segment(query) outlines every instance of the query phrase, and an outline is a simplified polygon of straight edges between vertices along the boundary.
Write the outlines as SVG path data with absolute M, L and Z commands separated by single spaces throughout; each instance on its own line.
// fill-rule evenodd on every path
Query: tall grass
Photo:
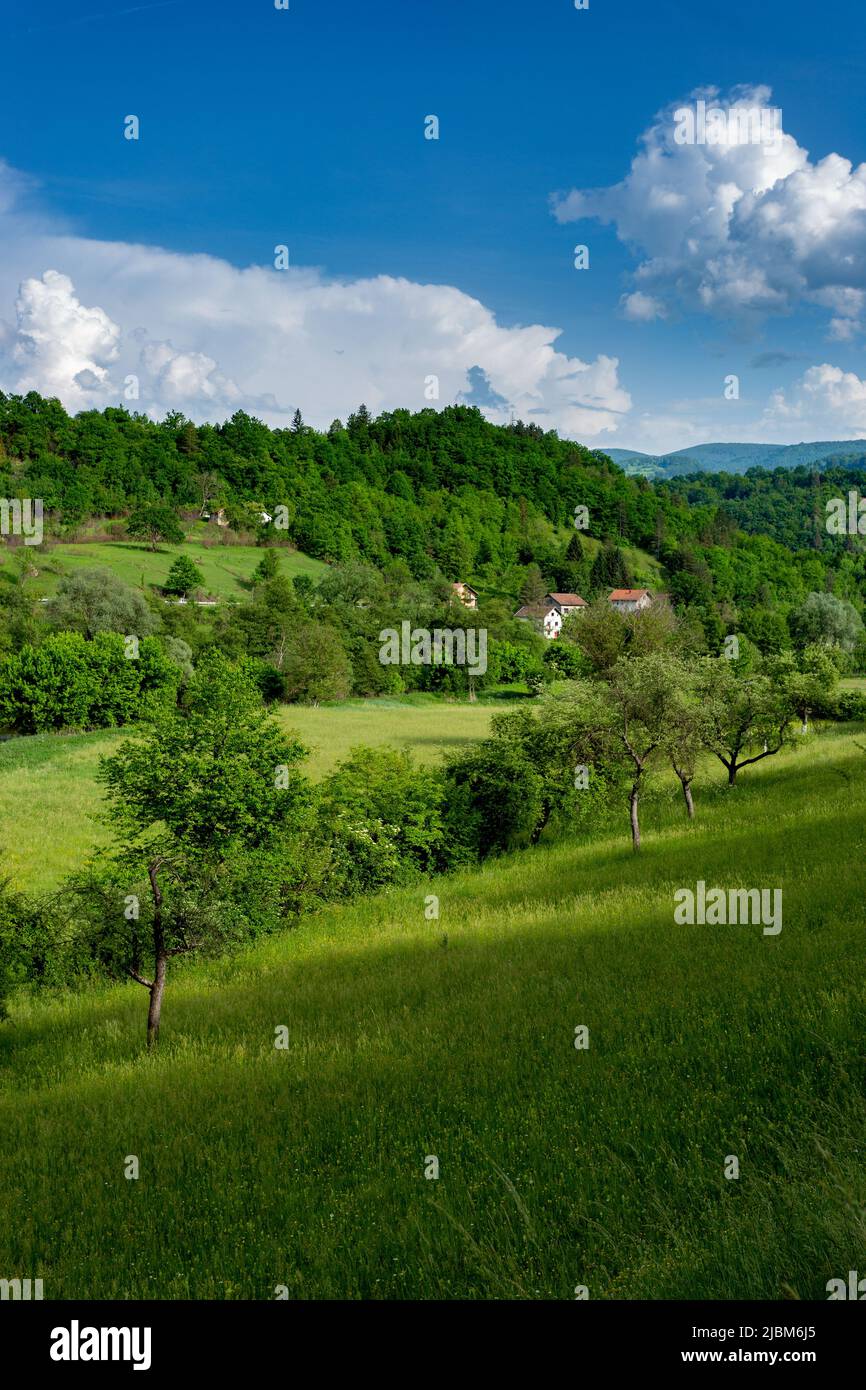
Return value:
M 270 1299 L 281 1284 L 296 1298 L 569 1298 L 580 1283 L 596 1298 L 823 1298 L 827 1281 L 863 1264 L 866 1200 L 864 913 L 862 895 L 866 758 L 851 733 L 835 731 L 752 769 L 730 793 L 713 773 L 691 827 L 665 785 L 645 810 L 645 851 L 632 855 L 625 831 L 539 848 L 433 884 L 414 885 L 306 920 L 299 929 L 234 958 L 175 971 L 167 994 L 159 1056 L 143 1054 L 144 992 L 134 985 L 21 1005 L 0 1032 L 0 1275 L 44 1278 L 46 1297 Z M 673 891 L 700 878 L 712 885 L 783 888 L 784 924 L 779 937 L 763 936 L 760 926 L 680 927 L 673 923 Z M 574 1029 L 589 1027 L 589 1049 L 575 1050 Z M 140 1159 L 139 1180 L 123 1177 L 128 1155 Z M 438 921 L 424 916 L 429 893 L 441 900 Z M 739 1157 L 740 1178 L 723 1176 L 727 1156 Z M 288 1028 L 288 1050 L 273 1047 L 279 1025 Z M 439 1158 L 439 1179 L 424 1179 L 430 1156 Z

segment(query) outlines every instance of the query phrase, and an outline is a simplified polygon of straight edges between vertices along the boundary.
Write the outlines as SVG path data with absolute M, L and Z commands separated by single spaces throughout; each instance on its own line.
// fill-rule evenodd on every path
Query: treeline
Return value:
M 332 566 L 318 584 L 303 576 L 290 581 L 279 569 L 279 549 L 265 548 L 248 594 L 242 602 L 210 608 L 146 598 L 107 570 L 79 571 L 63 579 L 54 598 L 46 604 L 28 597 L 27 558 L 0 577 L 0 730 L 21 734 L 97 729 L 136 721 L 152 702 L 178 704 L 198 665 L 216 651 L 246 671 L 264 702 L 317 703 L 355 697 L 393 696 L 416 691 L 470 698 L 504 684 L 538 695 L 552 681 L 578 678 L 584 670 L 582 652 L 599 619 L 617 620 L 605 597 L 612 586 L 629 582 L 625 557 L 616 547 L 603 546 L 592 559 L 580 558 L 580 542 L 574 535 L 567 546 L 574 585 L 596 601 L 566 621 L 560 639 L 547 642 L 532 623 L 514 620 L 512 601 L 488 597 L 473 611 L 462 605 L 447 582 L 413 580 L 405 562 L 395 560 L 382 572 L 356 561 Z M 775 610 L 759 606 L 722 618 L 697 604 L 674 606 L 657 600 L 653 610 L 658 622 L 674 621 L 691 655 L 715 656 L 742 640 L 766 658 L 819 646 L 832 653 L 838 670 L 848 672 L 866 664 L 866 631 L 854 606 L 821 590 Z M 403 632 L 459 634 L 466 660 L 444 645 L 440 660 L 406 661 L 400 647 Z M 182 553 L 171 567 L 166 585 L 173 592 L 195 584 L 197 572 Z M 533 603 L 545 591 L 540 569 L 529 566 L 522 599 Z M 685 569 L 678 576 L 697 587 L 701 577 Z M 382 634 L 394 634 L 400 660 L 392 660 L 394 643 Z
M 564 556 L 578 506 L 586 509 L 586 536 L 647 551 L 675 578 L 674 600 L 704 605 L 710 617 L 730 605 L 798 603 L 810 591 L 827 589 L 860 606 L 866 563 L 856 538 L 850 546 L 802 524 L 800 514 L 784 524 L 772 514 L 794 497 L 785 473 L 772 474 L 763 514 L 756 499 L 765 495 L 749 475 L 718 484 L 707 478 L 655 485 L 627 476 L 602 453 L 565 441 L 535 425 L 493 426 L 473 407 L 387 412 L 374 419 L 364 406 L 323 433 L 309 428 L 297 413 L 292 429 L 272 429 L 240 411 L 222 425 L 197 425 L 175 413 L 160 423 L 118 407 L 69 416 L 57 400 L 0 395 L 0 488 L 8 496 L 42 497 L 53 525 L 61 534 L 95 516 L 124 520 L 160 506 L 191 514 L 223 507 L 235 529 L 266 534 L 258 515 L 282 507 L 283 536 L 306 553 L 329 562 L 360 561 L 380 569 L 400 558 L 415 580 L 459 579 L 516 597 L 524 585 L 527 567 L 536 566 L 547 586 L 563 587 L 575 577 Z M 721 495 L 730 486 L 752 487 L 753 493 Z
M 0 572 L 0 730 L 21 734 L 83 730 L 125 724 L 142 716 L 142 700 L 177 702 L 198 664 L 216 650 L 248 672 L 264 702 L 308 703 L 418 691 L 471 696 L 499 684 L 516 682 L 535 690 L 569 663 L 566 648 L 554 650 L 529 624 L 513 620 L 514 602 L 493 598 L 474 611 L 464 608 L 445 581 L 415 581 L 404 562 L 396 561 L 383 573 L 356 561 L 331 567 L 318 585 L 302 575 L 293 581 L 280 572 L 277 548 L 266 548 L 245 600 L 212 608 L 164 601 L 158 593 L 145 597 L 106 569 L 83 570 L 62 578 L 55 596 L 46 603 L 31 596 L 27 552 L 16 552 L 23 559 Z M 484 630 L 484 662 L 459 665 L 445 659 L 414 664 L 384 660 L 382 631 L 401 633 L 406 623 L 410 630 L 457 632 L 477 652 L 481 642 L 471 629 Z M 168 592 L 196 584 L 196 571 L 183 554 L 170 568 Z

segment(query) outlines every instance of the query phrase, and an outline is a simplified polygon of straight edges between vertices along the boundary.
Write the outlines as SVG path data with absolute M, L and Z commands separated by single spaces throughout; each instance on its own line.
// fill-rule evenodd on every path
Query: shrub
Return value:
M 337 631 L 324 623 L 303 623 L 293 634 L 284 667 L 284 694 L 287 701 L 316 704 L 323 700 L 342 699 L 350 693 L 352 686 L 352 667 Z
M 836 706 L 836 715 L 841 720 L 847 720 L 866 721 L 866 692 L 854 690 L 845 690 L 839 694 Z
M 529 646 L 503 640 L 494 640 L 490 646 L 497 656 L 499 680 L 508 683 L 526 682 L 532 675 L 542 674 L 541 662 L 536 651 Z
M 583 678 L 587 674 L 589 664 L 580 649 L 571 643 L 560 639 L 550 643 L 543 656 L 544 664 L 558 679 L 575 680 Z
M 60 985 L 69 983 L 76 969 L 73 935 L 64 914 L 48 910 L 48 906 L 14 890 L 7 880 L 0 880 L 0 1020 L 6 1016 L 9 997 L 14 989 L 26 985 Z
M 107 570 L 87 569 L 61 579 L 55 598 L 47 605 L 49 618 L 55 627 L 64 630 L 73 630 L 91 638 L 102 632 L 136 634 L 140 639 L 153 633 L 158 624 L 142 595 Z
M 77 633 L 67 632 L 50 635 L 39 647 L 28 646 L 0 662 L 0 722 L 23 735 L 67 729 L 89 729 L 121 725 L 138 717 L 155 702 L 175 700 L 181 673 L 156 638 L 144 638 L 138 645 L 138 657 L 128 655 L 127 640 L 115 633 L 100 632 L 90 643 Z
M 543 784 L 541 776 L 532 768 L 519 750 L 497 742 L 487 741 L 457 756 L 446 766 L 448 819 L 449 828 L 455 844 L 465 851 L 482 858 L 491 853 L 505 850 L 530 836 L 541 816 Z
M 386 749 L 358 748 L 323 782 L 320 793 L 317 837 L 329 845 L 332 860 L 331 891 L 342 897 L 372 891 L 399 878 L 442 871 L 455 860 L 455 851 L 445 823 L 444 808 L 445 786 L 439 773 L 415 767 L 409 755 Z

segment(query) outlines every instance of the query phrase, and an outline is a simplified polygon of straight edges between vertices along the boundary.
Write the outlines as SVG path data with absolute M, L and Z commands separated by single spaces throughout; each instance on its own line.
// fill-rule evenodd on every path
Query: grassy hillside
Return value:
M 0 862 L 17 886 L 34 891 L 53 887 L 83 860 L 103 832 L 92 818 L 100 808 L 100 794 L 95 778 L 99 757 L 111 751 L 123 738 L 134 736 L 134 730 L 124 729 L 69 736 L 41 735 L 0 743 Z M 492 713 L 503 706 L 495 701 L 472 704 L 444 702 L 429 696 L 417 695 L 388 700 L 359 700 L 321 707 L 282 706 L 275 713 L 286 727 L 296 730 L 311 752 L 305 768 L 314 778 L 327 774 L 358 745 L 379 746 L 386 744 L 413 752 L 420 762 L 436 762 L 444 752 L 486 735 Z
M 159 1056 L 143 1054 L 145 993 L 135 984 L 38 1004 L 22 1003 L 0 1031 L 0 1187 L 4 1194 L 0 1268 L 45 1280 L 45 1297 L 272 1298 L 278 1284 L 298 1298 L 570 1298 L 579 1283 L 595 1298 L 824 1298 L 826 1280 L 858 1267 L 864 1246 L 866 1189 L 862 862 L 866 819 L 866 757 L 851 732 L 836 732 L 750 770 L 733 793 L 715 783 L 698 794 L 698 822 L 688 828 L 672 793 L 646 812 L 646 851 L 634 858 L 624 834 L 533 851 L 433 885 L 421 884 L 322 915 L 238 958 L 172 973 Z M 703 878 L 710 885 L 784 888 L 784 926 L 775 938 L 754 927 L 681 927 L 673 923 L 673 891 Z M 424 895 L 440 895 L 440 920 L 425 920 Z M 574 1050 L 574 1030 L 589 1026 L 590 1049 Z M 728 1154 L 740 1158 L 739 1180 L 722 1175 Z M 141 1162 L 138 1181 L 123 1177 L 129 1154 Z M 279 1025 L 288 1027 L 289 1050 L 273 1047 Z M 439 1180 L 423 1177 L 430 1155 L 440 1162 Z
M 145 545 L 128 542 L 83 542 L 54 546 L 49 552 L 35 551 L 30 557 L 40 573 L 31 581 L 31 592 L 40 596 L 52 594 L 63 576 L 79 569 L 107 568 L 133 587 L 162 586 L 173 561 L 181 552 L 193 561 L 204 575 L 206 590 L 224 599 L 245 597 L 244 583 L 250 580 L 262 556 L 262 548 L 253 546 L 215 544 L 207 547 L 198 540 L 190 540 L 179 546 L 161 545 L 155 554 Z M 282 571 L 289 577 L 305 573 L 317 580 L 327 570 L 324 564 L 299 552 L 279 549 Z M 0 565 L 11 562 L 0 550 Z

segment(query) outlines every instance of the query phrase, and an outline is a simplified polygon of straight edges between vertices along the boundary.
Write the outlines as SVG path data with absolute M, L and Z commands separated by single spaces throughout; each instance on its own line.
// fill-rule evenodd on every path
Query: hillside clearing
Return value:
M 155 554 L 146 544 L 127 542 L 82 542 L 54 545 L 49 551 L 30 556 L 39 573 L 28 581 L 28 592 L 42 597 L 52 595 L 64 576 L 82 569 L 106 568 L 132 587 L 143 589 L 164 584 L 173 561 L 182 554 L 194 562 L 204 576 L 206 591 L 220 598 L 241 600 L 248 596 L 248 585 L 262 557 L 263 548 L 251 545 L 203 545 L 200 541 L 191 539 L 180 545 L 161 545 Z M 325 564 L 297 551 L 277 547 L 283 574 L 290 578 L 303 574 L 317 580 L 328 570 Z M 1 552 L 0 565 L 11 562 Z

